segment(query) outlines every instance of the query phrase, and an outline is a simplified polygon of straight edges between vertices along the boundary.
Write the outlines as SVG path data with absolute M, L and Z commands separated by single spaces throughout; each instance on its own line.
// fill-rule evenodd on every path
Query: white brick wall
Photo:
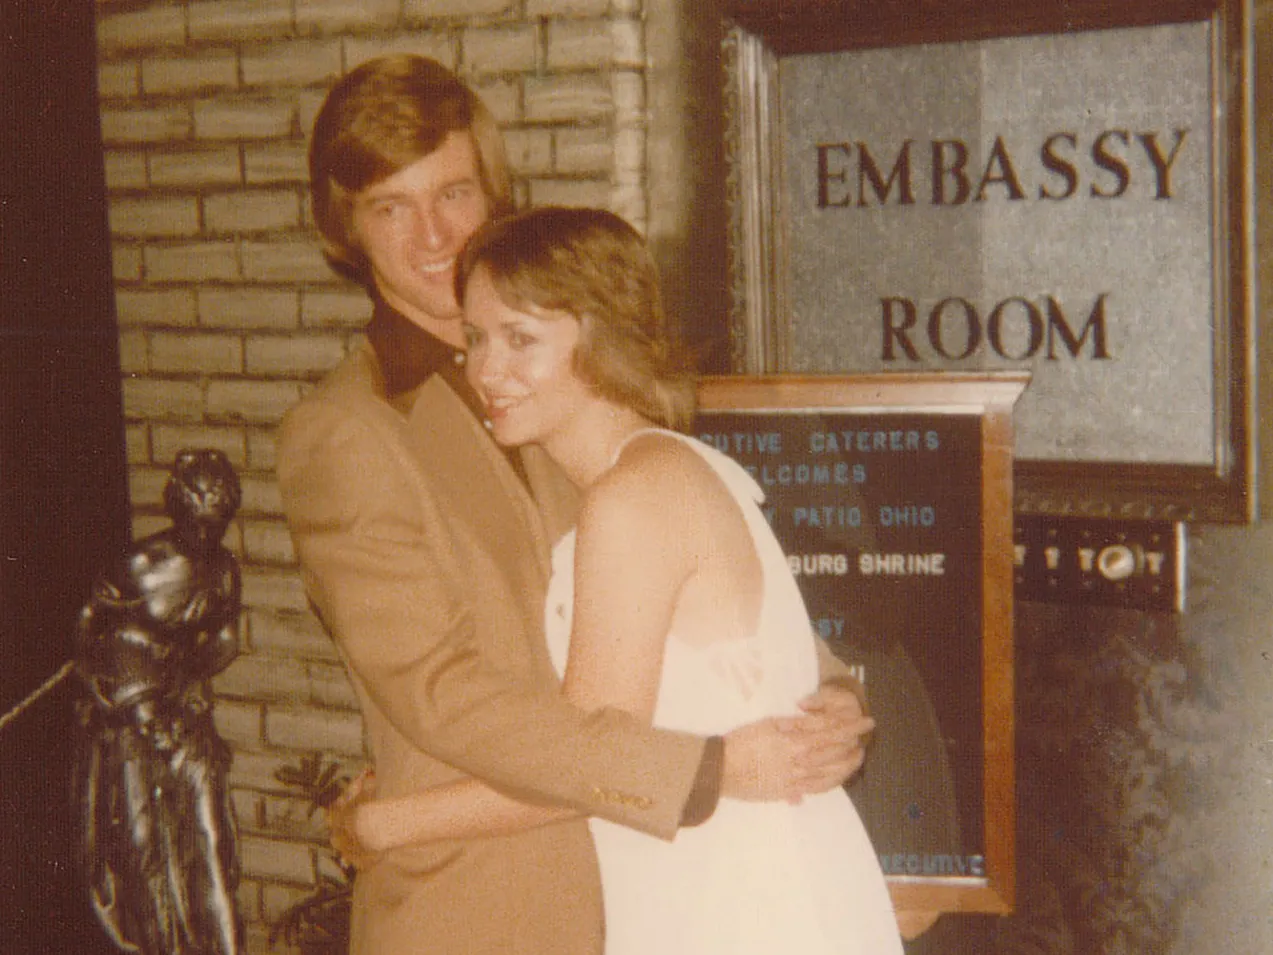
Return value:
M 195 283 L 218 280 L 231 281 L 238 280 L 240 273 L 238 249 L 232 241 L 209 241 L 166 245 L 147 245 L 142 249 L 144 271 L 147 279 L 153 282 L 180 282 Z
M 236 147 L 185 149 L 175 148 L 175 141 L 170 147 L 147 157 L 150 184 L 153 188 L 204 187 L 219 185 L 239 185 L 243 178 L 240 148 Z
M 187 57 L 159 55 L 146 57 L 141 64 L 141 87 L 145 93 L 153 95 L 177 95 L 185 93 L 219 89 L 232 89 L 237 85 L 238 69 L 238 59 L 232 51 L 218 50 L 204 54 Z
M 125 245 L 117 241 L 112 250 L 112 275 L 116 280 L 123 281 L 140 279 L 141 275 L 142 261 L 141 249 L 135 246 Z
M 124 198 L 111 201 L 108 210 L 109 227 L 113 234 L 123 236 L 187 236 L 197 234 L 199 227 L 199 213 L 197 200 L 191 198 Z
M 393 27 L 399 21 L 401 0 L 364 0 L 354 3 L 349 0 L 295 0 L 297 29 L 302 33 L 332 33 L 347 30 Z
M 232 794 L 240 823 L 244 879 L 239 898 L 249 930 L 249 951 L 287 953 L 284 944 L 266 945 L 269 923 L 316 886 L 319 872 L 332 870 L 320 821 L 273 774 L 317 750 L 355 770 L 363 759 L 362 727 L 351 686 L 328 639 L 309 611 L 280 509 L 274 474 L 275 429 L 282 414 L 356 343 L 371 310 L 362 291 L 338 279 L 322 259 L 311 231 L 306 188 L 306 137 L 327 88 L 336 77 L 374 55 L 405 50 L 436 57 L 472 82 L 506 130 L 517 194 L 522 201 L 608 205 L 642 226 L 647 218 L 644 184 L 646 50 L 644 0 L 97 0 L 101 116 L 120 339 L 134 534 L 167 526 L 160 506 L 161 488 L 176 450 L 189 445 L 220 447 L 240 471 L 245 501 L 226 541 L 239 554 L 244 576 L 243 652 L 216 682 L 218 727 L 233 749 Z
M 258 189 L 207 196 L 204 201 L 205 224 L 210 233 L 230 233 L 291 230 L 301 226 L 301 199 L 295 190 L 265 190 Z
M 404 0 L 403 7 L 405 16 L 410 19 L 422 19 L 476 17 L 495 15 L 509 12 L 517 7 L 516 0 Z
M 137 63 L 122 61 L 98 69 L 98 93 L 101 98 L 136 96 L 139 82 Z
M 98 40 L 100 50 L 104 54 L 141 47 L 158 47 L 180 45 L 185 41 L 186 21 L 185 11 L 177 6 L 155 5 L 146 10 L 114 14 L 110 13 L 111 4 L 102 1 L 98 6 L 99 16 Z
M 502 25 L 489 27 L 475 27 L 464 31 L 462 35 L 462 57 L 467 71 L 476 76 L 492 73 L 505 73 L 511 71 L 527 72 L 534 71 L 539 63 L 539 31 L 536 25 Z
M 187 26 L 189 38 L 194 41 L 213 41 L 238 42 L 254 38 L 286 35 L 292 32 L 292 3 L 288 0 L 202 0 L 181 5 L 187 10 Z
M 196 322 L 195 295 L 193 289 L 137 289 L 121 288 L 116 291 L 116 313 L 121 326 L 132 325 L 192 325 Z
M 106 145 L 134 143 L 163 143 L 183 140 L 192 128 L 190 110 L 185 104 L 166 108 L 146 109 L 103 109 L 101 116 L 102 137 Z
M 246 332 L 259 329 L 280 330 L 296 328 L 298 324 L 298 291 L 290 288 L 277 289 L 239 286 L 235 287 L 210 287 L 197 290 L 198 314 L 202 325 L 235 329 Z
M 527 0 L 527 17 L 538 17 L 600 16 L 605 14 L 613 7 L 622 8 L 616 12 L 638 12 L 640 0 L 629 0 L 625 3 L 618 0 L 612 4 L 609 0 Z

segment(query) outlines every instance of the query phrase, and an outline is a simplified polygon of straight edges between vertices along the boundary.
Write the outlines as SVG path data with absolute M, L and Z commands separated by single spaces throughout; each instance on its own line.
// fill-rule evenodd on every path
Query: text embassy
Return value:
M 1083 150 L 1077 133 L 1061 131 L 1048 134 L 1026 162 L 1019 153 L 1015 160 L 1002 135 L 995 138 L 984 164 L 970 169 L 972 152 L 962 139 L 935 139 L 928 141 L 928 203 L 935 206 L 955 206 L 996 197 L 1011 201 L 1038 200 L 1065 201 L 1082 195 L 1099 200 L 1123 199 L 1139 180 L 1149 177 L 1153 199 L 1168 201 L 1173 198 L 1171 174 L 1187 138 L 1188 129 L 1174 129 L 1171 148 L 1165 148 L 1158 132 L 1116 129 L 1099 132 Z M 915 175 L 916 155 L 925 151 L 909 138 L 898 147 L 886 178 L 876 156 L 885 154 L 862 142 L 816 143 L 817 208 L 828 209 L 875 205 L 914 206 L 918 187 L 924 180 Z

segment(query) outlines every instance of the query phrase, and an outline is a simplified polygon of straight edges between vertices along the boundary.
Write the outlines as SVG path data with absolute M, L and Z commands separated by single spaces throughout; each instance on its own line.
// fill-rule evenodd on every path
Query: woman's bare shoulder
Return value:
M 588 490 L 584 508 L 598 512 L 625 513 L 635 520 L 645 520 L 655 524 L 667 524 L 684 529 L 684 523 L 711 517 L 713 509 L 729 499 L 728 492 L 708 462 L 684 441 L 669 433 L 651 432 L 635 436 L 625 447 L 612 468 Z
M 695 572 L 712 532 L 714 488 L 710 466 L 692 449 L 672 435 L 653 433 L 640 435 L 630 441 L 611 468 L 586 490 L 577 526 L 577 581 L 581 556 L 586 555 L 590 566 L 608 566 L 613 577 L 615 565 L 623 565 L 631 579 L 664 580 L 671 593 Z
M 683 439 L 671 433 L 652 431 L 636 435 L 625 447 L 612 468 L 599 484 L 662 497 L 671 494 L 681 497 L 691 494 L 709 494 L 719 489 L 720 483 L 711 467 L 698 452 Z

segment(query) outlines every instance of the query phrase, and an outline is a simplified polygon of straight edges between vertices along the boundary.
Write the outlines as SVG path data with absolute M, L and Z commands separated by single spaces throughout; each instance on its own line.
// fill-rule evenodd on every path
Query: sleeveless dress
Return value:
M 701 826 L 682 829 L 670 843 L 600 819 L 590 820 L 600 862 L 606 922 L 606 955 L 900 955 L 902 948 L 888 890 L 874 850 L 853 805 L 841 788 L 791 804 L 721 800 L 711 819 Z M 758 506 L 764 493 L 738 463 L 695 439 L 661 429 L 658 433 L 683 442 L 705 458 L 740 505 L 763 568 L 764 593 L 757 632 L 744 639 L 686 641 L 674 632 L 668 638 L 654 718 L 655 726 L 713 736 L 763 717 L 798 712 L 797 701 L 817 688 L 818 677 L 814 637 L 803 602 L 780 547 Z M 575 533 L 571 531 L 556 544 L 546 608 L 546 634 L 555 667 L 564 674 L 571 628 Z

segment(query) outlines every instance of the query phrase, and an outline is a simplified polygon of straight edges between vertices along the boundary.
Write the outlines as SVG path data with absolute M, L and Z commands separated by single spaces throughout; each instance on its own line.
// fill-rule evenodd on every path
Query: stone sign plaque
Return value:
M 735 173 L 744 174 L 747 149 L 772 193 L 737 217 L 736 340 L 746 369 L 815 374 L 1028 370 L 1032 382 L 1017 407 L 1015 454 L 1026 478 L 1017 503 L 1023 510 L 1064 511 L 1066 501 L 1046 499 L 1046 477 L 1081 473 L 1124 488 L 1068 510 L 1093 516 L 1244 517 L 1249 509 L 1245 434 L 1250 283 L 1232 280 L 1246 249 L 1248 217 L 1235 214 L 1231 192 L 1246 193 L 1233 114 L 1244 112 L 1239 78 L 1222 70 L 1234 41 L 1231 22 L 1216 15 L 1152 25 L 775 55 L 735 34 L 734 73 L 753 80 L 750 119 L 734 111 L 733 129 L 756 133 L 734 142 Z M 749 255 L 764 277 L 745 283 Z M 736 180 L 733 198 L 746 206 L 746 185 Z M 1178 484 L 1160 501 L 1153 484 Z

